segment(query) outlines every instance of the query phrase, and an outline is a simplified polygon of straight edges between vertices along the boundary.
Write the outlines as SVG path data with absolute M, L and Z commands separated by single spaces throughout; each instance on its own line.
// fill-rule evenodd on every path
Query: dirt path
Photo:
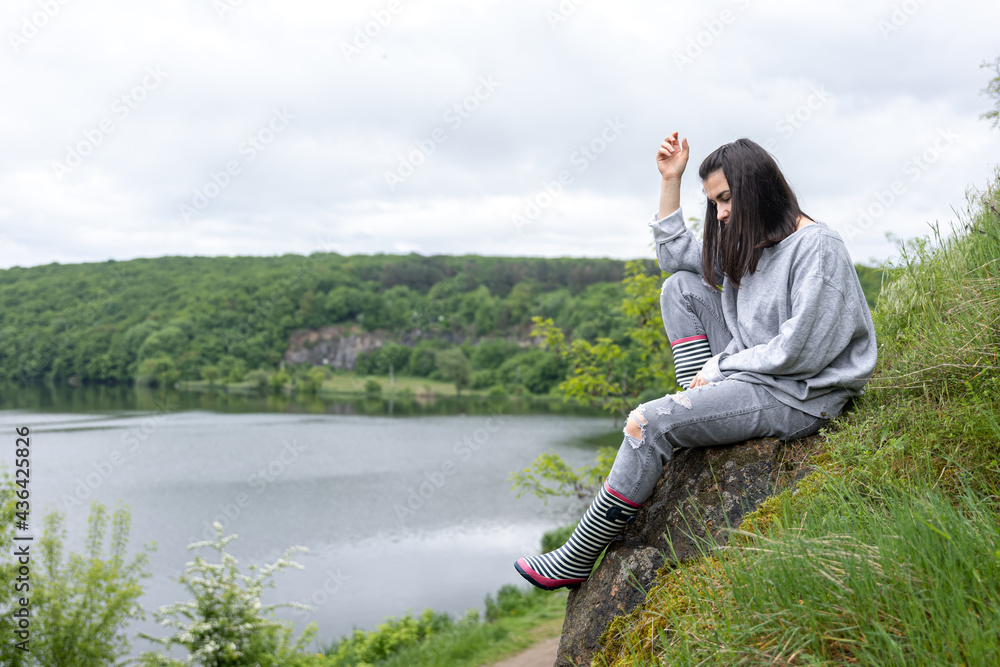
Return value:
M 513 657 L 494 664 L 490 667 L 552 667 L 556 659 L 560 638 L 555 637 L 539 643 L 522 653 Z

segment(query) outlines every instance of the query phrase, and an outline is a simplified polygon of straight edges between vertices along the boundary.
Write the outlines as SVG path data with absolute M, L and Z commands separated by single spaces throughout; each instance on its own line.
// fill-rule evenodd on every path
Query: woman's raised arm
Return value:
M 678 143 L 678 133 L 676 131 L 662 142 L 657 153 L 657 166 L 662 176 L 661 185 L 660 203 L 658 216 L 661 220 L 680 208 L 680 188 L 681 178 L 687 163 L 689 154 L 688 145 L 686 138 Z

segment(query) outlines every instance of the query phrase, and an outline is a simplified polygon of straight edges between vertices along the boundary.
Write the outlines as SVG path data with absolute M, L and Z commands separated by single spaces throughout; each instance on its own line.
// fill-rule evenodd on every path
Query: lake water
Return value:
M 586 503 L 557 499 L 544 504 L 533 496 L 514 497 L 507 477 L 545 451 L 558 452 L 573 468 L 593 463 L 596 447 L 583 440 L 614 431 L 610 417 L 496 413 L 409 416 L 255 413 L 221 413 L 202 410 L 109 410 L 73 412 L 0 409 L 0 426 L 9 443 L 0 445 L 0 464 L 10 471 L 15 426 L 31 427 L 31 534 L 41 537 L 43 511 L 53 508 L 66 513 L 67 551 L 83 551 L 90 501 L 95 498 L 110 508 L 127 502 L 133 519 L 128 551 L 138 554 L 145 543 L 156 541 L 142 603 L 148 618 L 129 627 L 133 654 L 151 647 L 134 636 L 139 629 L 163 637 L 167 630 L 154 623 L 151 612 L 162 605 L 191 599 L 176 579 L 194 555 L 185 545 L 214 536 L 213 520 L 240 536 L 227 546 L 246 574 L 246 565 L 274 562 L 289 545 L 302 545 L 310 550 L 294 558 L 306 568 L 275 573 L 275 589 L 265 589 L 264 603 L 299 601 L 314 607 L 310 613 L 282 608 L 276 616 L 295 620 L 297 634 L 309 621 L 317 621 L 322 645 L 356 628 L 371 629 L 387 616 L 431 608 L 460 615 L 506 583 L 524 584 L 512 566 L 518 556 L 538 552 L 540 535 L 579 516 Z M 215 552 L 204 548 L 198 552 L 214 562 Z

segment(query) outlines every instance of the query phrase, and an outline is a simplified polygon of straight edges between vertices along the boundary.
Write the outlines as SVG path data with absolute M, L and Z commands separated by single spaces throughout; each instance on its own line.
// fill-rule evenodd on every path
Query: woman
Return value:
M 705 159 L 698 170 L 707 198 L 703 244 L 685 226 L 680 207 L 680 183 L 688 158 L 688 143 L 675 132 L 661 143 L 656 160 L 662 177 L 659 212 L 651 221 L 660 269 L 673 274 L 662 284 L 661 310 L 681 392 L 638 405 L 625 422 L 623 442 L 609 476 L 566 545 L 550 553 L 517 560 L 516 569 L 532 584 L 549 590 L 585 581 L 598 555 L 633 518 L 650 494 L 675 448 L 730 444 L 767 436 L 788 440 L 812 435 L 840 412 L 850 397 L 860 395 L 876 364 L 876 341 L 871 316 L 851 258 L 840 236 L 831 228 L 806 216 L 772 156 L 751 140 L 743 139 L 721 146 Z

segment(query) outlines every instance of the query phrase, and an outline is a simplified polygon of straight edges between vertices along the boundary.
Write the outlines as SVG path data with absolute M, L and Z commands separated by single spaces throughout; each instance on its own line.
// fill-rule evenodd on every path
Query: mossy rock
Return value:
M 616 618 L 629 615 L 646 600 L 647 593 L 674 564 L 702 557 L 709 547 L 727 542 L 730 528 L 734 529 L 767 498 L 792 487 L 813 469 L 806 462 L 825 436 L 816 435 L 802 440 L 783 442 L 776 438 L 756 439 L 735 445 L 682 450 L 667 465 L 651 496 L 637 515 L 636 520 L 608 549 L 602 563 L 588 580 L 570 592 L 556 666 L 589 665 L 602 645 L 601 636 L 607 643 L 615 633 L 604 633 Z

